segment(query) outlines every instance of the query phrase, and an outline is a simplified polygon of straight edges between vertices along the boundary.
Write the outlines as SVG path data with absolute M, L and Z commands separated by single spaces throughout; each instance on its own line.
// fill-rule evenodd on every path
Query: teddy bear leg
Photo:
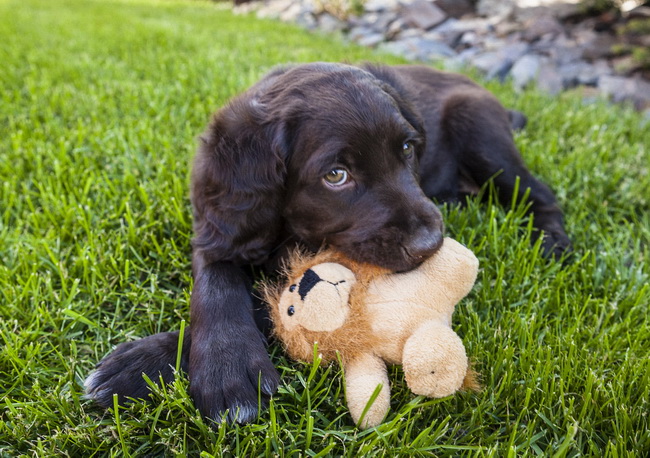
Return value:
M 364 354 L 345 364 L 346 401 L 355 424 L 364 429 L 376 426 L 381 423 L 389 409 L 390 391 L 386 366 L 382 359 L 370 354 Z M 368 406 L 373 394 L 379 385 L 381 385 L 380 392 L 372 404 Z
M 403 352 L 403 368 L 408 387 L 416 394 L 435 398 L 444 397 L 452 394 L 462 387 L 464 379 L 468 369 L 468 361 L 463 343 L 456 333 L 448 326 L 440 323 L 428 322 L 418 328 L 406 341 Z

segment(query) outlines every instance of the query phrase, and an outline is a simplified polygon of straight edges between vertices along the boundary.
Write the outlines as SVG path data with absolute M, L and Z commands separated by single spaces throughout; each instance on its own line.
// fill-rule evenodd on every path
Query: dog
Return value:
M 253 291 L 251 278 L 246 266 L 255 265 L 273 270 L 296 244 L 313 251 L 332 245 L 357 260 L 399 271 L 410 270 L 435 253 L 443 241 L 443 219 L 432 199 L 454 203 L 492 179 L 501 203 L 509 203 L 515 191 L 522 200 L 527 190 L 536 233 L 547 256 L 559 256 L 571 247 L 563 225 L 563 216 L 550 189 L 529 173 L 513 141 L 512 129 L 525 125 L 524 115 L 504 108 L 493 95 L 464 76 L 439 71 L 423 66 L 348 65 L 333 63 L 312 63 L 277 68 L 216 113 L 200 140 L 190 183 L 195 233 L 192 262 L 194 281 L 190 307 L 191 328 L 185 331 L 180 366 L 189 376 L 189 391 L 199 411 L 207 418 L 249 422 L 258 416 L 258 399 L 265 405 L 279 384 L 279 375 L 268 357 L 264 332 L 269 324 Z M 101 361 L 85 383 L 87 396 L 104 406 L 111 406 L 113 393 L 123 402 L 131 398 L 146 398 L 150 391 L 141 374 L 167 382 L 173 380 L 180 333 L 168 331 L 121 345 Z

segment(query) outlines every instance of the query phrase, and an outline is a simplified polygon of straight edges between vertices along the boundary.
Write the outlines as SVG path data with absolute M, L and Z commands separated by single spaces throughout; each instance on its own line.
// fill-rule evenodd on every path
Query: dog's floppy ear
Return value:
M 215 114 L 205 133 L 201 137 L 193 168 L 191 196 L 194 214 L 194 248 L 201 250 L 207 259 L 230 261 L 239 264 L 255 264 L 264 262 L 272 246 L 276 243 L 281 226 L 280 208 L 283 197 L 286 172 L 285 165 L 288 153 L 286 128 L 280 120 L 270 120 L 263 104 L 250 91 L 234 99 L 225 107 Z
M 382 82 L 381 86 L 382 90 L 392 97 L 395 101 L 403 117 L 424 137 L 425 135 L 425 129 L 423 120 L 417 109 L 408 101 L 409 97 L 406 89 L 401 81 L 399 76 L 394 70 L 387 66 L 379 66 L 370 64 L 366 64 L 362 67 Z

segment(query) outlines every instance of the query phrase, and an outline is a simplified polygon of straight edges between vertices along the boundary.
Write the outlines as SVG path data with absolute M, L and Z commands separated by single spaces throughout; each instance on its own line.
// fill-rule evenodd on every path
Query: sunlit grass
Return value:
M 482 377 L 483 391 L 434 401 L 414 396 L 407 390 L 400 368 L 391 368 L 392 406 L 385 424 L 364 432 L 353 426 L 344 403 L 340 367 L 323 368 L 289 362 L 276 345 L 270 349 L 284 381 L 270 408 L 254 424 L 210 426 L 199 416 L 187 394 L 186 378 L 153 392 L 153 403 L 137 403 L 126 409 L 104 411 L 82 397 L 81 382 L 96 362 L 120 342 L 179 327 L 189 317 L 191 216 L 188 199 L 188 171 L 196 140 L 213 111 L 278 63 L 319 60 L 398 62 L 325 36 L 315 35 L 281 24 L 230 15 L 227 6 L 199 1 L 1 0 L 0 5 L 0 297 L 0 455 L 63 456 L 228 455 L 476 455 L 640 456 L 649 451 L 650 327 L 648 323 L 650 218 L 649 127 L 632 111 L 602 104 L 586 105 L 572 96 L 549 98 L 532 90 L 522 94 L 491 82 L 489 86 L 507 106 L 525 111 L 530 124 L 516 139 L 531 169 L 557 192 L 576 251 L 568 263 L 546 261 L 529 241 L 528 221 L 521 202 L 505 208 L 469 201 L 464 209 L 444 208 L 448 232 L 477 252 L 482 267 L 474 292 L 458 307 L 454 323 Z

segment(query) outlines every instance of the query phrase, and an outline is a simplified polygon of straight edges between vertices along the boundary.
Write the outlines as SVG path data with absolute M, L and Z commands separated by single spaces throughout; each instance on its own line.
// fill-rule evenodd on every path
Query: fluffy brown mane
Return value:
M 314 344 L 318 345 L 318 353 L 322 358 L 322 363 L 336 360 L 338 351 L 344 361 L 355 357 L 376 345 L 376 338 L 371 335 L 369 320 L 363 305 L 368 284 L 373 279 L 390 271 L 368 264 L 358 263 L 337 252 L 326 250 L 314 255 L 296 251 L 291 255 L 283 270 L 284 281 L 276 284 L 265 283 L 262 289 L 274 326 L 274 335 L 283 342 L 288 354 L 294 359 L 308 362 L 313 360 Z M 339 263 L 354 272 L 357 280 L 350 293 L 350 314 L 344 325 L 333 331 L 311 331 L 299 325 L 290 330 L 284 326 L 278 307 L 282 293 L 289 285 L 295 283 L 310 267 L 326 262 Z

